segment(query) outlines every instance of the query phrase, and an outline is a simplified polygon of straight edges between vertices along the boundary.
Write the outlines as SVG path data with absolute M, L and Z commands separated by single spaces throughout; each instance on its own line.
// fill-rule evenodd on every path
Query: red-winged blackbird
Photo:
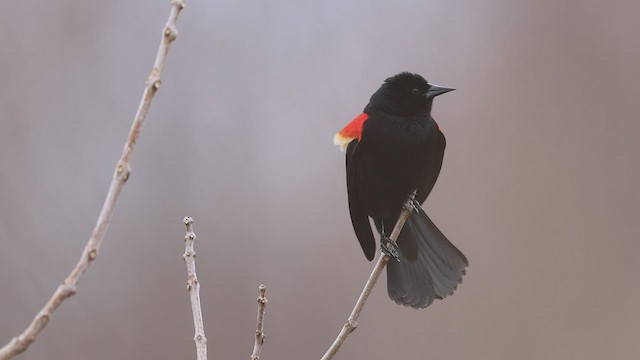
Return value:
M 389 297 L 397 303 L 415 308 L 425 308 L 437 298 L 441 299 L 453 293 L 462 279 L 468 262 L 464 255 L 440 232 L 419 205 L 423 203 L 431 191 L 440 172 L 445 148 L 445 137 L 432 117 L 431 112 L 434 97 L 454 90 L 430 84 L 420 75 L 404 72 L 387 79 L 371 97 L 363 112 L 355 118 L 334 137 L 334 143 L 346 151 L 346 168 L 349 209 L 354 230 L 367 259 L 372 260 L 375 253 L 375 242 L 368 217 L 373 219 L 381 238 L 382 251 L 398 259 L 389 261 L 387 269 L 387 284 Z M 415 191 L 416 209 L 408 219 L 397 241 L 398 252 L 392 247 L 388 237 L 393 229 L 405 200 Z

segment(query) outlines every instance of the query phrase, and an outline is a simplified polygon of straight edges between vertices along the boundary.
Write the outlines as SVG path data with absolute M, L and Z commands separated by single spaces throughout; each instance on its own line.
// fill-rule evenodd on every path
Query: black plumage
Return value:
M 405 201 L 412 192 L 416 191 L 416 199 L 421 205 L 432 190 L 440 172 L 446 144 L 445 138 L 430 113 L 434 97 L 452 90 L 430 84 L 418 74 L 401 73 L 386 80 L 372 96 L 364 111 L 365 117 L 358 134 L 344 130 L 337 135 L 349 141 L 346 152 L 347 185 L 350 215 L 355 232 L 367 259 L 372 260 L 375 254 L 375 241 L 368 217 L 373 219 L 380 236 L 390 235 Z M 435 299 L 452 294 L 461 280 L 468 262 L 464 255 L 442 234 L 419 205 L 417 211 L 410 216 L 398 239 L 399 252 L 398 261 L 391 259 L 387 268 L 389 296 L 397 303 L 415 308 L 427 307 Z

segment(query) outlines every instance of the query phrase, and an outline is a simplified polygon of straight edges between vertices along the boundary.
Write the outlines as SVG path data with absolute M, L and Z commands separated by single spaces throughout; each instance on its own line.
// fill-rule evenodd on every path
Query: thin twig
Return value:
M 263 283 L 259 287 L 259 296 L 257 299 L 258 307 L 257 318 L 257 322 L 255 336 L 255 342 L 253 352 L 250 359 L 253 360 L 259 360 L 260 353 L 265 340 L 265 335 L 263 329 L 265 310 L 267 304 L 267 300 L 265 297 L 266 291 L 266 287 Z
M 186 227 L 185 242 L 185 252 L 183 255 L 187 268 L 188 279 L 187 284 L 187 289 L 189 292 L 191 303 L 195 332 L 194 338 L 197 354 L 197 360 L 207 360 L 207 341 L 204 330 L 202 313 L 199 294 L 200 286 L 196 273 L 196 266 L 195 261 L 196 253 L 194 250 L 194 243 L 196 236 L 193 230 L 193 219 L 190 217 L 185 217 L 183 221 Z
M 82 276 L 96 258 L 118 199 L 123 187 L 131 174 L 130 160 L 144 121 L 153 98 L 160 86 L 161 73 L 163 69 L 170 44 L 177 36 L 175 24 L 179 14 L 185 5 L 185 0 L 172 0 L 172 6 L 168 22 L 163 28 L 161 41 L 151 73 L 147 80 L 143 94 L 120 158 L 117 163 L 109 189 L 96 224 L 77 264 L 24 331 L 0 349 L 0 360 L 6 360 L 26 350 L 48 323 L 54 311 L 60 306 L 62 302 L 76 293 L 76 288 Z
M 382 251 L 350 315 L 333 343 L 321 359 L 326 360 L 332 359 L 339 350 L 347 338 L 358 326 L 357 320 L 372 290 L 386 265 L 391 258 Z M 395 243 L 406 221 L 414 210 L 413 205 L 413 199 L 409 198 L 405 203 L 389 239 Z

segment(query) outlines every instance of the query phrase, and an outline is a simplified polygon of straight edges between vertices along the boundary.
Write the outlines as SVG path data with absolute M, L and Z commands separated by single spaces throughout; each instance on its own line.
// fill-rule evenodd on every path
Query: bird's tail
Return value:
M 468 263 L 466 258 L 440 231 L 421 208 L 417 205 L 417 211 L 413 212 L 405 224 L 398 238 L 399 250 L 399 261 L 390 258 L 387 268 L 387 277 L 388 293 L 391 299 L 399 304 L 416 308 L 424 308 L 431 304 L 436 298 L 441 299 L 453 293 L 461 282 Z

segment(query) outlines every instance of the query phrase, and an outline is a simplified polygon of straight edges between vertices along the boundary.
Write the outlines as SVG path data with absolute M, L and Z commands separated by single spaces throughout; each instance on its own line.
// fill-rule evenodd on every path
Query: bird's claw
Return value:
M 420 204 L 416 199 L 417 193 L 418 192 L 414 191 L 410 194 L 409 194 L 407 199 L 404 204 L 404 208 L 409 211 L 418 211 Z
M 381 238 L 381 251 L 386 255 L 394 259 L 399 262 L 400 260 L 399 258 L 398 247 L 397 243 L 389 238 L 388 236 L 384 235 Z

